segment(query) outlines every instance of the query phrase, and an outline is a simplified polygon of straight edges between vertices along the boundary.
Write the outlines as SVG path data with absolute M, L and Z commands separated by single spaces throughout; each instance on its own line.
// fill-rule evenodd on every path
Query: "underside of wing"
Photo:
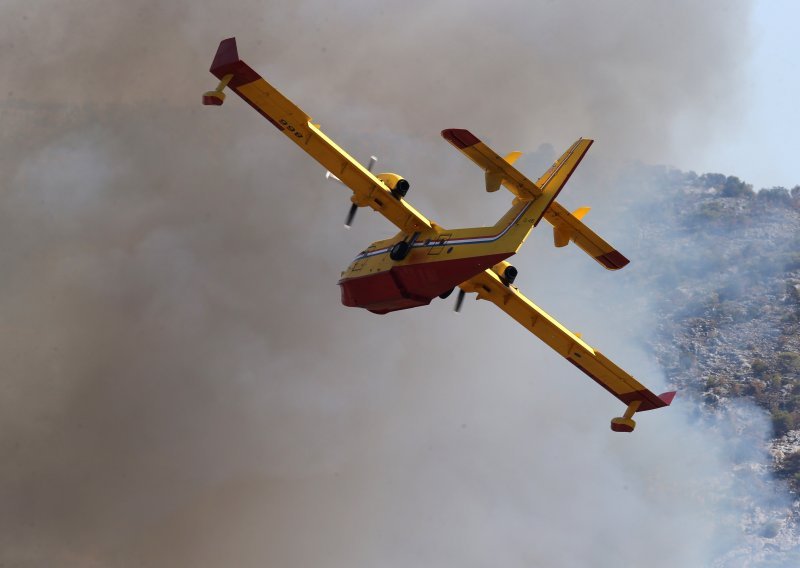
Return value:
M 631 431 L 636 424 L 631 420 L 633 413 L 669 406 L 674 396 L 674 391 L 657 396 L 629 374 L 566 328 L 527 298 L 514 287 L 506 285 L 492 269 L 485 271 L 459 286 L 466 292 L 476 292 L 479 299 L 484 299 L 492 302 L 563 357 L 624 403 L 629 409 L 624 418 L 615 419 L 617 427 L 612 421 L 612 428 L 616 431 Z
M 383 215 L 404 232 L 427 231 L 432 229 L 430 221 L 324 134 L 317 125 L 312 124 L 310 117 L 239 58 L 235 38 L 230 38 L 221 42 L 210 70 L 221 81 L 217 91 L 206 93 L 203 99 L 204 104 L 219 105 L 224 101 L 223 89 L 227 86 L 297 145 L 338 178 L 354 192 L 352 202 L 360 206 L 369 206 Z

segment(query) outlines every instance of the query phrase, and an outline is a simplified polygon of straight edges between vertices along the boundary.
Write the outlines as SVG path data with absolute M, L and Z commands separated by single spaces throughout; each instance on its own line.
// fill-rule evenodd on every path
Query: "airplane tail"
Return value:
M 555 200 L 590 145 L 592 140 L 580 139 L 570 147 L 536 184 L 527 179 L 512 166 L 511 162 L 518 158 L 518 153 L 512 153 L 505 160 L 493 153 L 493 162 L 499 166 L 487 172 L 487 191 L 495 191 L 501 184 L 511 190 L 516 196 L 511 207 L 493 227 L 454 230 L 452 242 L 470 244 L 484 244 L 484 250 L 480 253 L 512 255 L 518 251 L 533 228 L 535 228 L 551 207 L 556 205 Z M 468 131 L 451 129 L 443 132 L 445 137 L 464 152 L 477 151 L 492 152 Z
M 560 191 L 575 170 L 593 142 L 589 139 L 579 139 L 535 182 L 531 181 L 512 165 L 519 156 L 519 152 L 512 152 L 503 158 L 470 132 L 463 129 L 447 129 L 441 132 L 443 137 L 484 171 L 487 191 L 493 192 L 504 186 L 520 200 L 534 200 L 548 190 Z M 582 219 L 589 208 L 581 208 L 571 213 L 554 200 L 545 209 L 543 217 L 554 227 L 554 244 L 560 248 L 572 242 L 606 268 L 610 270 L 617 270 L 628 264 L 628 259 L 583 223 Z M 513 208 L 498 224 L 504 227 L 514 219 L 519 210 Z

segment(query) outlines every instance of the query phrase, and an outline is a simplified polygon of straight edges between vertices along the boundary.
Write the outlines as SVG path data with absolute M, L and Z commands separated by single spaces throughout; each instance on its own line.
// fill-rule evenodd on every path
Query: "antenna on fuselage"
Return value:
M 345 229 L 350 229 L 352 225 L 359 206 L 354 202 L 353 202 L 346 217 L 345 224 Z M 377 157 L 371 155 L 366 169 L 371 172 L 377 161 Z M 343 182 L 335 175 L 328 170 L 326 173 L 326 179 L 331 179 L 343 184 Z

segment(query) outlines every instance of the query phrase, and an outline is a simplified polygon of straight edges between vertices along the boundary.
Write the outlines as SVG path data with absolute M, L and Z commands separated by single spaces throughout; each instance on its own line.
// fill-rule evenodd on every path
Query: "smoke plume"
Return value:
M 739 539 L 730 432 L 708 427 L 678 400 L 672 409 L 644 414 L 633 436 L 611 435 L 607 421 L 623 411 L 618 403 L 488 304 L 469 302 L 454 316 L 449 302 L 381 317 L 340 305 L 336 284 L 339 273 L 365 244 L 392 233 L 390 225 L 364 210 L 350 232 L 342 230 L 349 194 L 232 94 L 222 108 L 202 108 L 199 95 L 216 83 L 207 71 L 219 40 L 238 36 L 240 54 L 359 159 L 378 155 L 380 170 L 399 171 L 412 182 L 410 202 L 446 226 L 492 223 L 509 202 L 509 195 L 485 195 L 481 173 L 438 137 L 443 127 L 467 127 L 501 151 L 533 151 L 546 141 L 561 150 L 580 135 L 598 140 L 586 162 L 570 182 L 563 199 L 567 206 L 590 197 L 598 215 L 590 223 L 624 251 L 630 235 L 604 214 L 617 164 L 630 159 L 671 162 L 678 144 L 704 145 L 740 102 L 734 91 L 747 53 L 749 2 L 10 2 L 0 8 L 0 555 L 8 566 L 699 566 L 719 557 Z M 550 250 L 549 235 L 535 235 L 517 260 L 521 290 L 656 390 L 664 379 L 633 339 L 647 327 L 646 303 L 614 295 L 614 279 L 576 250 Z M 520 166 L 531 175 L 550 158 L 546 146 Z

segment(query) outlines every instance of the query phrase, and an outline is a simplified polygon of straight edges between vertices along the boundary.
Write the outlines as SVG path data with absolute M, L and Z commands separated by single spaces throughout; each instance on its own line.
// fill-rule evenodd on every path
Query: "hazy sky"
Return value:
M 800 3 L 789 0 L 761 0 L 754 3 L 750 22 L 752 53 L 750 60 L 741 60 L 746 80 L 739 86 L 746 103 L 730 114 L 731 131 L 725 132 L 700 156 L 692 156 L 693 149 L 688 148 L 682 162 L 673 164 L 682 169 L 694 169 L 698 171 L 716 171 L 737 176 L 753 184 L 756 189 L 778 185 L 789 187 L 800 184 L 800 160 L 798 160 L 796 139 L 800 126 L 797 98 L 800 87 L 800 73 L 798 67 L 798 55 L 800 51 L 800 37 L 797 33 L 797 24 L 800 20 Z M 741 41 L 749 41 L 744 35 Z

